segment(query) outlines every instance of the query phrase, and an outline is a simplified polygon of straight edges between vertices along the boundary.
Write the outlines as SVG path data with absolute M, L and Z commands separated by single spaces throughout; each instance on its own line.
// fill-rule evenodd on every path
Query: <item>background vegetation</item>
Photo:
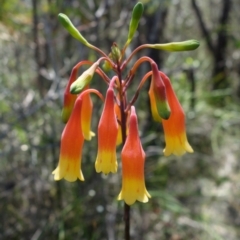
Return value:
M 58 239 L 115 240 L 123 238 L 122 210 L 123 203 L 116 200 L 121 182 L 120 174 L 104 176 L 95 173 L 94 164 L 96 153 L 96 138 L 84 145 L 83 169 L 86 181 L 71 183 L 64 181 L 54 182 L 51 173 L 58 161 L 60 136 L 63 128 L 60 118 L 63 92 L 72 67 L 82 59 L 96 59 L 97 55 L 73 39 L 58 23 L 56 15 L 60 12 L 67 14 L 91 43 L 108 53 L 113 42 L 117 42 L 121 48 L 126 39 L 131 10 L 137 1 L 89 0 L 7 0 L 0 0 L 0 203 L 0 239 Z M 197 39 L 201 42 L 200 48 L 193 52 L 179 53 L 166 53 L 151 50 L 140 52 L 139 56 L 145 54 L 155 59 L 161 69 L 169 75 L 186 112 L 188 138 L 195 151 L 180 158 L 173 156 L 166 158 L 162 155 L 164 144 L 161 125 L 152 122 L 149 110 L 147 91 L 148 87 L 142 93 L 137 103 L 143 145 L 147 155 L 146 166 L 146 183 L 152 198 L 148 204 L 135 203 L 132 209 L 132 240 L 142 240 L 154 239 L 169 240 L 236 240 L 240 238 L 240 176 L 239 172 L 240 144 L 240 30 L 239 0 L 211 0 L 207 1 L 193 0 L 186 1 L 172 0 L 143 0 L 145 8 L 144 16 L 139 26 L 139 31 L 129 50 L 140 44 Z M 94 110 L 93 129 L 96 133 L 101 104 L 96 101 Z M 106 87 L 96 76 L 93 83 L 105 93 Z M 148 68 L 144 65 L 139 72 L 139 79 Z

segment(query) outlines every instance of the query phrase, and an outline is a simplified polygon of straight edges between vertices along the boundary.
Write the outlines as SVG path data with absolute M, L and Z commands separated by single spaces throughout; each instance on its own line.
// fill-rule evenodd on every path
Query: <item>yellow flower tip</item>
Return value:
M 117 198 L 117 200 L 124 200 L 125 203 L 129 205 L 131 205 L 135 203 L 137 201 L 144 203 L 147 203 L 151 197 L 151 196 L 146 189 L 146 188 L 141 189 L 141 191 L 138 187 L 137 189 L 130 191 L 128 191 L 122 190 L 119 194 Z
M 64 176 L 65 172 L 63 169 L 64 168 L 61 168 L 58 164 L 57 168 L 51 173 L 54 175 L 54 180 L 57 181 L 61 180 Z
M 148 198 L 151 198 L 151 196 L 147 190 L 146 189 L 146 194 Z
M 64 179 L 70 182 L 73 182 L 77 180 L 78 179 L 82 181 L 84 181 L 84 177 L 80 168 L 79 163 L 75 164 L 69 161 L 70 162 L 64 161 L 62 158 L 60 162 L 60 163 L 57 167 L 52 173 L 54 176 L 54 180 L 56 181 L 60 181 L 58 180 Z
M 97 136 L 96 135 L 94 132 L 90 131 L 89 136 L 90 134 L 89 140 L 93 139 L 91 138 L 93 137 Z M 87 140 L 88 140 L 88 139 L 87 138 Z
M 91 122 L 92 116 L 93 104 L 89 93 L 87 94 L 85 94 L 82 98 L 81 119 L 81 123 L 83 135 L 85 140 L 90 141 L 95 134 L 95 133 L 91 131 Z M 86 90 L 88 89 L 88 85 L 85 89 Z
M 87 133 L 83 132 L 83 135 L 85 140 L 89 141 L 93 138 L 91 137 L 95 137 L 96 134 L 93 132 L 91 131 Z
M 165 156 L 169 156 L 172 154 L 177 156 L 181 156 L 185 154 L 186 152 L 191 153 L 193 153 L 194 152 L 192 148 L 189 143 L 188 144 L 187 138 L 185 134 L 182 134 L 182 136 L 170 137 L 166 137 L 165 135 L 166 145 L 166 146 L 163 152 Z
M 185 143 L 185 148 L 188 153 L 194 153 L 194 150 L 193 149 L 189 144 L 188 142 L 186 145 Z
M 126 196 L 125 197 L 122 191 L 121 191 L 117 199 L 120 200 L 124 200 L 125 203 L 130 206 L 131 205 L 135 203 L 137 199 L 134 197 L 130 195 Z
M 99 154 L 98 155 L 95 164 L 95 168 L 97 173 L 99 173 L 101 172 L 105 174 L 109 174 L 110 172 L 115 173 L 117 172 L 118 165 L 116 156 L 116 152 L 113 156 L 112 152 L 103 152 Z M 103 159 L 105 160 L 102 160 Z
M 73 182 L 77 180 L 78 179 L 82 181 L 84 181 L 84 178 L 81 170 L 79 170 L 79 171 L 76 176 L 76 174 L 73 174 L 69 172 L 68 171 L 64 178 L 66 181 Z

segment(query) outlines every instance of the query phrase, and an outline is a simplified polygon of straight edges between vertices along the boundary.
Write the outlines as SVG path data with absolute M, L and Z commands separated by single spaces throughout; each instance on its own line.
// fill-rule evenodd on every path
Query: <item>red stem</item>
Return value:
M 145 74 L 140 83 L 138 86 L 138 87 L 132 99 L 131 100 L 128 104 L 125 110 L 126 115 L 128 111 L 135 102 L 137 99 L 140 91 L 143 85 L 147 80 L 150 75 L 151 77 L 152 71 L 149 71 L 149 72 Z
M 103 96 L 98 90 L 94 89 L 87 89 L 83 91 L 79 96 L 79 98 L 81 98 L 86 94 L 91 93 L 95 93 L 104 103 L 104 97 Z
M 120 104 L 121 122 L 122 141 L 122 145 L 124 146 L 126 139 L 126 130 L 127 126 L 126 123 L 127 117 L 127 113 L 125 112 L 126 104 L 126 95 L 124 91 L 123 90 L 122 74 L 121 69 L 119 64 L 117 64 L 117 71 L 119 84 L 119 96 Z M 124 204 L 124 215 L 125 229 L 124 233 L 125 237 L 125 240 L 130 240 L 130 206 L 125 203 Z
M 140 50 L 147 47 L 147 44 L 144 44 L 140 46 L 135 49 L 131 54 L 123 63 L 121 66 L 121 70 L 123 70 L 131 60 L 136 53 Z

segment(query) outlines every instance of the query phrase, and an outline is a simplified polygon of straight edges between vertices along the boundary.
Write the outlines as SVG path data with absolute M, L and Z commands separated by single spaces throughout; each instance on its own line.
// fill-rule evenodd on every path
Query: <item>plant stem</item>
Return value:
M 130 206 L 125 203 L 124 204 L 124 213 L 125 229 L 125 240 L 130 240 Z
M 126 104 L 126 95 L 124 91 L 123 92 L 122 74 L 121 69 L 119 64 L 118 63 L 117 72 L 118 72 L 119 88 L 120 103 L 121 121 L 122 139 L 122 145 L 124 146 L 126 139 L 126 131 L 127 127 L 126 123 L 127 117 L 127 113 L 125 112 Z M 124 233 L 125 237 L 125 240 L 130 240 L 130 206 L 125 203 L 124 204 L 124 215 L 125 229 Z

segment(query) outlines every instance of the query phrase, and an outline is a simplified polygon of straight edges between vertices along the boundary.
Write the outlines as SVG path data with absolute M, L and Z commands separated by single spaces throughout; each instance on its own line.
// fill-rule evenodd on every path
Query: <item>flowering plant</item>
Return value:
M 64 104 L 62 114 L 62 120 L 66 124 L 62 134 L 61 141 L 60 156 L 58 166 L 53 172 L 55 180 L 65 179 L 71 182 L 78 180 L 85 181 L 81 168 L 82 149 L 85 140 L 90 140 L 95 135 L 91 130 L 90 126 L 93 106 L 90 94 L 93 93 L 99 96 L 105 104 L 99 121 L 97 134 L 98 142 L 98 149 L 95 166 L 97 172 L 101 172 L 105 174 L 117 172 L 118 164 L 116 152 L 116 146 L 122 144 L 121 158 L 122 172 L 122 188 L 117 199 L 125 201 L 125 212 L 129 212 L 129 205 L 132 205 L 136 200 L 142 202 L 148 202 L 150 195 L 146 189 L 144 177 L 144 171 L 145 153 L 142 147 L 138 129 L 137 111 L 134 105 L 144 84 L 147 80 L 151 81 L 149 92 L 150 106 L 153 120 L 163 124 L 166 146 L 163 152 L 166 157 L 172 154 L 179 156 L 187 152 L 193 152 L 192 148 L 189 144 L 186 136 L 184 112 L 172 87 L 170 80 L 163 72 L 159 71 L 157 64 L 149 57 L 143 56 L 134 63 L 126 77 L 123 77 L 123 72 L 137 52 L 145 48 L 152 48 L 158 50 L 163 50 L 172 52 L 194 50 L 199 46 L 199 42 L 195 40 L 162 44 L 144 44 L 138 47 L 125 59 L 125 52 L 132 40 L 136 31 L 143 12 L 143 5 L 139 2 L 134 7 L 129 27 L 128 37 L 123 48 L 119 49 L 116 43 L 113 43 L 110 54 L 106 55 L 103 51 L 89 43 L 73 25 L 67 16 L 61 13 L 58 15 L 59 20 L 66 30 L 75 38 L 87 47 L 94 50 L 102 56 L 94 63 L 86 60 L 79 62 L 72 70 L 64 95 Z M 143 62 L 148 62 L 151 67 L 151 71 L 147 72 L 140 82 L 131 100 L 128 100 L 127 93 L 130 86 L 138 69 Z M 96 89 L 90 88 L 93 75 L 96 73 L 104 80 L 108 87 L 106 92 L 105 97 Z M 78 77 L 76 72 L 84 65 L 89 65 L 91 66 Z M 116 74 L 110 79 L 106 73 L 111 70 Z M 104 63 L 102 67 L 100 65 L 101 61 Z

